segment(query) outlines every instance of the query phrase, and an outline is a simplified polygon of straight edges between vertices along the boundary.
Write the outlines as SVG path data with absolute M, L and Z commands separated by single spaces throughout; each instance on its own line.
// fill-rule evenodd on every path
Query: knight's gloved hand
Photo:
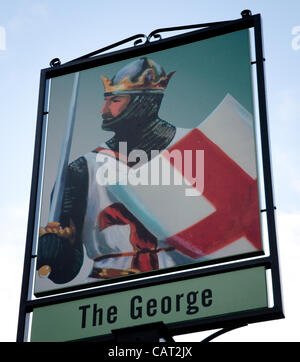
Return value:
M 37 270 L 43 269 L 47 270 L 51 273 L 47 277 L 55 283 L 60 284 L 71 281 L 78 274 L 83 263 L 83 248 L 81 243 L 74 243 L 69 240 L 54 233 L 47 233 L 39 236 L 37 263 Z

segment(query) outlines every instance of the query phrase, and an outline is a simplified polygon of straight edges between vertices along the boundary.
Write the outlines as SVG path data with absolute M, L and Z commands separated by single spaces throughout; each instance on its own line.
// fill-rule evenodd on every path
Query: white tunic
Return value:
M 89 177 L 87 204 L 87 208 L 85 216 L 82 238 L 84 244 L 89 258 L 94 259 L 100 256 L 116 253 L 129 252 L 134 252 L 133 246 L 130 241 L 130 225 L 111 225 L 100 232 L 99 217 L 100 212 L 111 205 L 120 202 L 112 193 L 107 184 L 111 184 L 115 183 L 116 171 L 118 169 L 119 180 L 122 179 L 122 175 L 129 171 L 127 167 L 123 162 L 100 151 L 98 152 L 90 152 L 84 156 L 87 161 Z M 131 267 L 132 256 L 123 256 L 121 257 L 107 258 L 94 262 L 94 267 L 101 268 L 107 268 L 126 269 Z M 159 268 L 171 267 L 186 262 L 186 257 L 175 251 L 169 252 L 158 252 Z M 176 134 L 169 147 L 176 143 L 180 139 L 190 130 L 177 128 Z M 158 248 L 170 246 L 162 240 L 158 240 Z M 102 145 L 104 149 L 107 146 Z

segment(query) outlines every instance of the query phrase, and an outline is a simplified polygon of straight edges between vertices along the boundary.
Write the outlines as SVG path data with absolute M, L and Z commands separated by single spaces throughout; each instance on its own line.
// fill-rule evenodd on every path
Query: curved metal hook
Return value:
M 147 43 L 150 42 L 150 41 L 152 37 L 158 39 L 156 40 L 161 40 L 162 38 L 162 36 L 154 31 L 155 32 L 151 32 L 147 38 Z M 159 31 L 158 29 L 157 32 Z
M 138 39 L 134 42 L 134 46 L 136 46 L 143 42 L 142 39 Z M 143 34 L 139 34 L 141 38 L 142 37 L 146 39 L 145 40 L 143 44 L 147 43 L 147 39 L 148 40 L 147 36 Z

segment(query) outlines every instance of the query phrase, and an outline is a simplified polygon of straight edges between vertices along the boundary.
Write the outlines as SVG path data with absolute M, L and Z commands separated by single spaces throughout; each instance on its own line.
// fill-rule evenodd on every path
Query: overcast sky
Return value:
M 145 3 L 139 0 L 121 1 L 106 1 L 88 0 L 81 2 L 62 0 L 17 0 L 0 2 L 0 128 L 1 169 L 0 188 L 1 197 L 0 212 L 0 291 L 0 341 L 14 341 L 16 337 L 17 323 L 29 202 L 40 70 L 47 67 L 51 59 L 59 57 L 62 63 L 135 34 L 140 33 L 148 34 L 158 28 L 239 18 L 242 9 L 251 9 L 253 14 L 261 13 L 263 20 L 266 78 L 273 173 L 282 282 L 286 319 L 254 324 L 219 337 L 217 341 L 299 341 L 299 274 L 298 267 L 300 255 L 300 171 L 298 157 L 300 149 L 299 143 L 300 125 L 300 67 L 300 2 L 296 0 L 281 1 L 257 0 L 246 1 L 242 0 L 212 1 L 192 0 L 154 0 Z M 211 332 L 205 332 L 176 337 L 178 341 L 199 341 Z

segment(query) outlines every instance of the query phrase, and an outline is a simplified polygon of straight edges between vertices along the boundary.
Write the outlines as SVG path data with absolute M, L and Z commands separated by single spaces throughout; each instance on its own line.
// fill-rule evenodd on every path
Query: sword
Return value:
M 76 114 L 79 84 L 79 71 L 74 76 L 72 93 L 69 108 L 68 116 L 66 124 L 64 136 L 62 144 L 60 156 L 56 181 L 54 187 L 52 200 L 49 213 L 49 217 L 48 222 L 57 222 L 60 220 L 63 198 L 64 190 L 66 179 L 67 170 L 69 159 L 73 132 Z
M 54 187 L 52 200 L 49 212 L 48 223 L 53 222 L 58 222 L 60 219 L 62 207 L 67 171 L 68 166 L 73 133 L 76 114 L 77 102 L 78 98 L 79 80 L 79 72 L 76 72 L 74 76 L 73 85 L 69 108 L 66 124 L 64 136 L 62 144 L 58 168 L 56 181 Z M 42 277 L 48 277 L 51 272 L 51 266 L 45 265 L 38 270 L 38 274 Z

